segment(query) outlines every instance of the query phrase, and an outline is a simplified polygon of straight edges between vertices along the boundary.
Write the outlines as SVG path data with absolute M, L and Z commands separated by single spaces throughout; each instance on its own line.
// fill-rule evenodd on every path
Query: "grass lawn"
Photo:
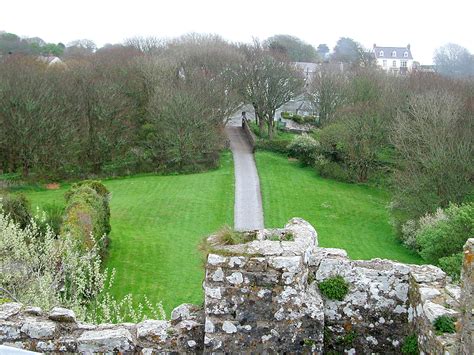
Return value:
M 118 297 L 131 292 L 140 301 L 145 294 L 154 303 L 161 300 L 168 315 L 175 306 L 184 303 L 192 303 L 199 304 L 203 301 L 202 282 L 204 276 L 202 256 L 196 247 L 202 238 L 226 224 L 233 225 L 234 186 L 233 167 L 230 152 L 222 156 L 221 169 L 199 174 L 164 176 L 148 175 L 102 181 L 112 193 L 111 204 L 111 219 L 112 231 L 110 237 L 109 257 L 106 262 L 107 268 L 115 268 L 117 272 L 113 292 Z M 31 199 L 33 207 L 51 203 L 64 203 L 63 195 L 68 186 L 63 186 L 60 190 L 22 191 Z
M 385 191 L 376 188 L 360 185 L 343 183 L 319 177 L 312 168 L 302 168 L 298 161 L 290 161 L 285 157 L 271 152 L 256 152 L 256 160 L 261 184 L 265 223 L 265 227 L 282 227 L 291 217 L 302 217 L 312 224 L 318 232 L 320 246 L 346 249 L 351 258 L 358 259 L 384 258 L 409 263 L 422 263 L 422 259 L 399 243 L 389 222 L 389 214 L 387 208 L 389 201 L 389 194 Z

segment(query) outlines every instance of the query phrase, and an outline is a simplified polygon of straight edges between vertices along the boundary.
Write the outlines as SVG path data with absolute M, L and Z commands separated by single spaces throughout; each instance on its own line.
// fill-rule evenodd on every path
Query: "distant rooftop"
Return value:
M 413 57 L 411 51 L 410 44 L 405 47 L 386 47 L 378 46 L 374 44 L 373 49 L 375 56 L 375 58 L 380 59 L 384 58 L 389 59 L 413 59 Z

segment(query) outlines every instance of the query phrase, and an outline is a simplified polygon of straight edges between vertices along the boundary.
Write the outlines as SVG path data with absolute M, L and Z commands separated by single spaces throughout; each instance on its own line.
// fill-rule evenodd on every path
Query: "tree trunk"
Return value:
M 273 120 L 269 120 L 268 123 L 268 136 L 269 140 L 272 140 L 273 138 Z

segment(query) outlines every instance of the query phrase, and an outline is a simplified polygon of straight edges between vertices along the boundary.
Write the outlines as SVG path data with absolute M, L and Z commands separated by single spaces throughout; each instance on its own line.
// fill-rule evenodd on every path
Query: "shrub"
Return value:
M 42 206 L 42 212 L 44 213 L 38 216 L 35 216 L 35 219 L 43 233 L 46 232 L 48 227 L 52 229 L 56 235 L 60 233 L 60 232 L 64 214 L 64 207 L 58 204 L 46 204 Z
M 420 248 L 420 255 L 427 261 L 437 264 L 440 258 L 452 255 L 461 251 L 467 239 L 474 234 L 474 203 L 459 205 L 452 204 L 443 212 L 436 212 L 440 216 L 446 216 L 436 218 L 431 215 L 427 215 L 420 219 L 420 228 L 417 234 L 416 240 Z
M 448 333 L 454 333 L 456 332 L 455 325 L 455 318 L 445 315 L 443 315 L 436 318 L 433 324 L 435 329 L 437 332 L 437 334 Z
M 315 158 L 314 165 L 317 171 L 321 177 L 334 179 L 339 181 L 346 182 L 352 182 L 352 180 L 349 171 L 345 169 L 339 164 L 333 161 L 327 159 L 320 155 Z
M 0 195 L 0 206 L 5 214 L 10 216 L 10 217 L 14 222 L 19 224 L 21 228 L 25 228 L 31 220 L 30 203 L 26 197 L 23 194 L 15 195 L 5 193 Z
M 63 225 L 61 229 L 62 234 L 69 234 L 74 238 L 80 240 L 83 247 L 88 248 L 97 243 L 100 247 L 102 253 L 105 249 L 107 240 L 103 237 L 108 235 L 110 231 L 110 212 L 108 198 L 108 191 L 100 182 L 92 181 L 87 181 L 82 183 L 74 184 L 71 188 L 65 195 L 67 203 Z
M 413 355 L 418 355 L 419 353 L 418 342 L 416 334 L 413 334 L 406 337 L 405 337 L 401 351 L 402 351 L 402 354 Z
M 261 139 L 257 141 L 256 148 L 260 150 L 264 150 L 282 154 L 288 155 L 288 145 L 292 142 L 289 140 L 265 140 Z
M 104 233 L 108 235 L 111 231 L 110 220 L 110 208 L 109 203 L 110 193 L 108 189 L 99 181 L 95 180 L 83 180 L 85 181 L 78 182 L 72 185 L 70 189 L 65 193 L 65 198 L 67 202 L 70 196 L 75 193 L 76 190 L 83 186 L 89 187 L 95 191 L 102 199 L 103 208 L 105 213 L 103 222 L 104 228 Z
M 349 290 L 349 286 L 342 276 L 337 276 L 326 279 L 318 284 L 319 289 L 324 296 L 329 299 L 335 300 L 342 301 L 347 294 Z
M 450 256 L 440 258 L 438 263 L 439 267 L 451 277 L 454 282 L 458 282 L 460 278 L 461 271 L 463 262 L 463 253 L 458 253 Z
M 305 165 L 312 165 L 314 161 L 319 144 L 314 138 L 304 133 L 303 135 L 295 137 L 292 141 L 287 147 L 290 156 L 297 158 Z
M 135 303 L 131 295 L 127 295 L 122 299 L 116 299 L 112 297 L 109 291 L 114 279 L 114 269 L 109 277 L 107 270 L 102 270 L 100 257 L 98 249 L 95 245 L 85 251 L 77 245 L 79 241 L 73 238 L 60 238 L 49 228 L 42 234 L 42 238 L 36 238 L 40 234 L 39 227 L 33 219 L 24 230 L 5 215 L 0 212 L 0 257 L 2 261 L 0 277 L 0 303 L 11 299 L 32 306 L 37 306 L 47 310 L 55 306 L 62 306 L 73 310 L 79 320 L 98 323 L 110 322 L 119 323 L 130 321 L 139 322 L 145 319 L 144 310 L 147 309 L 154 318 L 164 318 L 164 313 L 161 304 L 151 305 L 145 296 L 145 304 Z

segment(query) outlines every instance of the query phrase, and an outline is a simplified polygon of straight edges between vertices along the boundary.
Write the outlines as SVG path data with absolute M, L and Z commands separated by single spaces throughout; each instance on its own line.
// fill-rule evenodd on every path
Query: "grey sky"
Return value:
M 94 40 L 98 45 L 121 42 L 126 38 L 137 35 L 151 35 L 163 37 L 173 37 L 189 32 L 217 33 L 229 40 L 249 42 L 253 36 L 262 39 L 275 34 L 292 34 L 316 46 L 320 43 L 326 43 L 332 49 L 338 38 L 344 36 L 351 37 L 369 48 L 375 43 L 381 46 L 404 46 L 410 42 L 414 59 L 427 64 L 431 63 L 434 49 L 448 42 L 458 43 L 474 53 L 474 29 L 473 20 L 474 0 L 429 1 L 349 0 L 294 0 L 290 1 L 226 0 L 173 0 L 169 1 L 137 0 L 82 0 L 78 1 L 60 0 L 17 0 L 3 1 L 0 5 L 0 29 L 24 36 L 38 36 L 49 42 L 68 42 L 75 39 L 86 38 Z

